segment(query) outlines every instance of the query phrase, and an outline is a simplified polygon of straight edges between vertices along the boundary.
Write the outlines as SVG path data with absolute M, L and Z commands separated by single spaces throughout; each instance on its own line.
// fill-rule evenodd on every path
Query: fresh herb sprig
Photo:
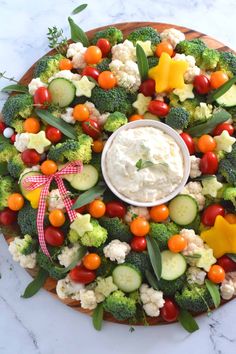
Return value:
M 6 71 L 2 72 L 0 72 L 0 80 L 2 78 L 9 81 L 13 82 L 18 83 L 18 81 L 14 79 L 16 78 L 12 77 L 9 77 L 5 75 L 6 73 Z
M 63 33 L 63 29 L 59 29 L 55 26 L 54 26 L 50 28 L 49 26 L 47 36 L 49 43 L 49 48 L 55 49 L 58 53 L 63 55 L 66 53 L 68 46 L 67 39 L 64 35 Z
M 135 166 L 136 166 L 138 171 L 139 171 L 143 169 L 155 166 L 159 166 L 160 165 L 166 167 L 168 167 L 168 164 L 164 162 L 161 162 L 156 164 L 149 160 L 146 160 L 140 159 L 136 162 Z

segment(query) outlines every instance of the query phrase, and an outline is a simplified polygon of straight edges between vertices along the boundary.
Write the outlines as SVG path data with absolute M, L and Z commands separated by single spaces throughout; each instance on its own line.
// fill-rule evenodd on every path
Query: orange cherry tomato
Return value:
M 98 80 L 98 82 L 101 88 L 106 89 L 111 89 L 115 87 L 117 82 L 116 78 L 115 77 L 112 73 L 113 72 L 108 71 L 104 71 L 99 75 Z
M 93 142 L 92 149 L 95 153 L 101 153 L 104 147 L 104 142 L 101 140 L 96 140 Z
M 37 134 L 40 130 L 40 123 L 38 119 L 33 117 L 30 117 L 26 119 L 23 124 L 24 130 L 25 132 L 30 133 Z
M 163 54 L 161 53 L 166 53 L 170 55 L 172 57 L 174 52 L 173 47 L 168 41 L 164 41 L 160 43 L 159 43 L 156 48 L 155 54 L 157 54 L 155 55 L 159 57 Z
M 103 201 L 99 200 L 95 200 L 89 204 L 89 209 L 88 207 L 89 213 L 90 213 L 92 217 L 96 218 L 100 218 L 101 217 L 105 214 L 106 208 L 105 203 Z
M 84 257 L 83 262 L 84 267 L 90 270 L 94 270 L 98 268 L 101 264 L 101 259 L 99 255 L 95 253 L 90 253 Z
M 168 241 L 168 246 L 169 250 L 175 253 L 181 252 L 182 251 L 186 248 L 187 244 L 187 243 L 186 239 L 182 236 L 178 234 L 171 236 L 169 240 Z
M 8 198 L 8 207 L 13 211 L 17 211 L 21 209 L 24 205 L 24 200 L 23 196 L 19 193 L 12 193 Z
M 228 77 L 227 74 L 222 71 L 216 71 L 212 73 L 210 77 L 210 83 L 212 88 L 215 89 L 216 89 L 221 86 L 227 81 L 228 81 Z
M 75 120 L 80 121 L 84 121 L 88 119 L 89 117 L 89 111 L 86 105 L 84 104 L 79 104 L 75 106 L 73 110 L 73 116 Z
M 203 153 L 210 152 L 214 151 L 216 147 L 216 143 L 213 137 L 209 135 L 205 134 L 206 135 L 202 135 L 198 140 L 197 145 L 199 150 Z
M 136 217 L 130 224 L 130 229 L 133 235 L 140 237 L 146 236 L 149 232 L 150 228 L 150 226 L 148 222 L 145 218 L 141 217 Z
M 56 163 L 52 160 L 48 160 L 44 161 L 41 165 L 41 172 L 46 175 L 50 175 L 55 173 L 57 171 L 58 167 Z
M 143 115 L 135 114 L 129 117 L 129 122 L 140 120 L 145 118 L 144 117 Z
M 161 205 L 155 206 L 151 208 L 150 213 L 150 218 L 156 222 L 161 222 L 167 219 L 169 215 L 169 210 L 167 206 L 163 204 Z
M 228 213 L 230 214 L 226 214 L 225 217 L 226 221 L 227 221 L 231 224 L 236 224 L 236 214 Z
M 68 58 L 64 58 L 60 60 L 59 63 L 59 69 L 62 70 L 72 70 L 73 66 L 71 60 L 67 59 Z
M 97 46 L 89 46 L 85 52 L 84 57 L 86 63 L 89 64 L 96 64 L 101 61 L 102 57 L 102 53 L 101 49 Z
M 219 265 L 215 264 L 216 265 L 212 265 L 208 273 L 208 277 L 212 282 L 217 284 L 223 282 L 223 281 L 225 278 L 225 272 L 223 268 Z
M 52 226 L 59 227 L 61 227 L 65 222 L 65 216 L 62 210 L 58 209 L 53 209 L 49 214 L 49 220 Z

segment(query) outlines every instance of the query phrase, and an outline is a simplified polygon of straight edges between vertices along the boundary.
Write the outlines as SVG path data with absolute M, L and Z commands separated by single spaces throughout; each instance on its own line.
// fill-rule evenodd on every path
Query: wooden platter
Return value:
M 149 22 L 130 22 L 126 23 L 111 24 L 123 31 L 124 37 L 125 37 L 136 28 L 146 26 L 151 26 L 156 29 L 159 33 L 168 28 L 175 28 L 183 32 L 188 40 L 196 38 L 202 39 L 206 43 L 208 47 L 220 50 L 221 51 L 229 51 L 234 52 L 233 50 L 226 46 L 222 43 L 207 35 L 193 30 L 188 28 L 170 24 L 163 23 Z M 69 299 L 63 300 L 59 299 L 56 293 L 56 287 L 57 281 L 49 277 L 44 285 L 44 289 L 51 293 L 55 298 L 60 300 L 66 305 L 72 308 L 77 311 L 91 315 L 93 311 L 86 310 L 81 308 L 79 301 Z M 26 85 L 32 80 L 35 64 L 23 75 L 19 82 Z M 112 317 L 109 313 L 105 313 L 104 319 L 108 321 L 116 323 L 120 323 L 130 325 L 134 325 L 127 321 L 118 321 Z M 109 25 L 101 27 L 88 31 L 87 33 L 88 39 L 92 38 L 95 33 L 106 28 L 112 26 Z M 160 323 L 167 324 L 167 322 L 163 322 L 161 318 L 154 318 L 148 317 L 147 320 L 150 325 L 156 325 Z M 8 243 L 12 240 L 13 232 L 4 232 L 4 237 Z M 37 274 L 37 269 L 32 270 L 26 269 L 29 274 L 33 277 Z M 54 54 L 56 52 L 54 50 L 50 50 L 46 55 Z M 222 305 L 227 302 L 223 301 Z M 142 326 L 142 323 L 137 324 Z

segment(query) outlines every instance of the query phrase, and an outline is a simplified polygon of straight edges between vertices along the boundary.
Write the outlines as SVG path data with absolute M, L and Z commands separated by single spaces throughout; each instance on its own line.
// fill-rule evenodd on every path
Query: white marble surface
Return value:
M 201 329 L 192 335 L 186 334 L 178 325 L 174 325 L 145 328 L 137 328 L 133 333 L 129 333 L 129 327 L 105 323 L 103 331 L 99 333 L 93 330 L 90 319 L 86 316 L 78 313 L 66 307 L 54 299 L 43 290 L 30 300 L 24 300 L 20 296 L 30 279 L 27 273 L 11 260 L 4 239 L 0 238 L 0 354 L 79 354 L 85 352 L 89 354 L 130 354 L 153 353 L 170 354 L 174 353 L 209 354 L 232 354 L 236 352 L 236 339 L 235 324 L 236 302 L 228 304 L 218 310 L 210 317 L 201 316 L 198 320 Z M 232 47 L 236 48 L 235 12 L 236 8 L 236 0 L 208 0 L 202 1 L 170 0 L 166 1 L 142 0 L 88 0 L 89 8 L 82 14 L 78 16 L 81 25 L 85 30 L 102 25 L 119 22 L 144 20 L 174 23 L 190 27 L 211 35 Z M 46 33 L 48 26 L 56 25 L 64 28 L 68 35 L 67 16 L 78 3 L 74 0 L 44 0 L 38 1 L 16 0 L 0 0 L 0 71 L 6 70 L 9 75 L 14 76 L 18 79 L 35 60 L 47 51 Z M 1 93 L 0 104 L 7 98 Z M 0 80 L 0 88 L 7 83 Z

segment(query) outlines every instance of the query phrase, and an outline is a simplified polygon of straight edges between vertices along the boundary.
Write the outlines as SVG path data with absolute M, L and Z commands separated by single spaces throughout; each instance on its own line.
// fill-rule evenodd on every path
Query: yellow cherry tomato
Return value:
M 219 265 L 215 264 L 216 265 L 212 265 L 208 273 L 208 278 L 214 283 L 218 284 L 222 282 L 225 278 L 225 272 L 223 268 Z
M 23 126 L 25 132 L 30 133 L 37 134 L 40 130 L 40 123 L 38 119 L 33 117 L 30 117 L 28 118 L 24 121 Z
M 163 204 L 161 205 L 155 206 L 151 208 L 150 213 L 150 218 L 156 222 L 161 222 L 167 219 L 169 215 L 169 210 L 167 206 Z
M 145 118 L 144 117 L 143 115 L 135 114 L 129 117 L 129 122 L 140 120 Z
M 90 253 L 84 257 L 83 262 L 84 267 L 90 270 L 96 270 L 101 264 L 101 259 L 99 255 L 95 253 Z
M 182 251 L 186 248 L 187 244 L 187 243 L 186 239 L 182 236 L 178 234 L 171 236 L 169 240 L 168 241 L 168 246 L 169 250 L 175 253 L 181 252 Z
M 141 217 L 136 217 L 130 224 L 130 229 L 133 235 L 140 237 L 146 236 L 149 232 L 150 228 L 150 226 L 148 222 L 145 218 Z
M 65 216 L 62 210 L 58 209 L 53 209 L 49 214 L 49 220 L 52 226 L 58 227 L 62 226 L 65 222 Z
M 106 208 L 105 203 L 103 201 L 99 200 L 95 200 L 89 204 L 89 206 L 88 210 L 91 216 L 95 218 L 99 218 L 103 216 L 105 214 Z
M 212 88 L 215 89 L 219 88 L 221 86 L 226 82 L 228 81 L 228 77 L 227 74 L 222 71 L 215 71 L 214 73 L 213 71 L 210 77 L 210 83 Z
M 73 66 L 71 60 L 67 59 L 68 58 L 64 58 L 60 60 L 59 63 L 59 69 L 62 70 L 72 70 L 73 68 Z
M 170 55 L 172 57 L 174 52 L 173 47 L 168 41 L 164 41 L 160 43 L 159 43 L 156 48 L 155 54 L 159 57 L 163 54 L 161 53 L 166 53 Z
M 101 153 L 104 147 L 104 142 L 101 140 L 96 140 L 93 142 L 92 149 L 95 153 Z
M 230 214 L 226 214 L 225 217 L 225 219 L 231 224 L 236 224 L 236 214 L 228 213 Z
M 75 120 L 83 122 L 81 121 L 83 121 L 87 120 L 89 117 L 89 111 L 86 105 L 84 104 L 79 104 L 75 106 L 73 110 L 73 116 Z
M 100 62 L 102 58 L 102 53 L 99 47 L 95 46 L 89 46 L 85 52 L 84 57 L 86 63 L 91 65 L 92 64 L 96 64 Z
M 56 172 L 58 168 L 57 164 L 52 160 L 48 160 L 44 161 L 41 165 L 41 169 L 42 173 L 46 175 L 50 175 L 56 173 Z
M 9 209 L 14 210 L 12 211 L 17 211 L 21 209 L 24 205 L 24 200 L 23 196 L 19 193 L 12 193 L 8 198 L 8 205 Z
M 203 134 L 198 140 L 198 149 L 203 153 L 210 152 L 214 151 L 216 147 L 216 143 L 213 137 L 207 134 Z

